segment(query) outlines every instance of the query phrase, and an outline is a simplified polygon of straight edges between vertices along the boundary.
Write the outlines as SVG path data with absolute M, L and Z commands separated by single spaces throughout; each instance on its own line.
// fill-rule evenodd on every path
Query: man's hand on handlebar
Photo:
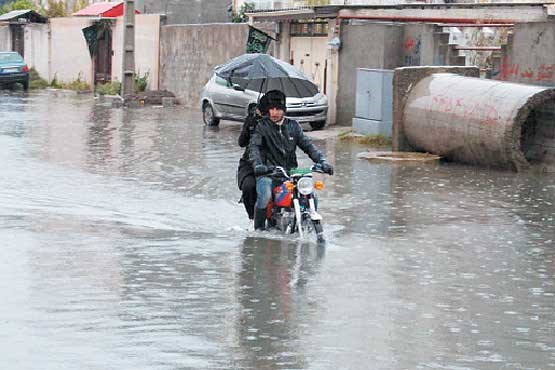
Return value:
M 326 161 L 322 161 L 317 164 L 317 168 L 322 171 L 322 172 L 333 176 L 334 172 L 333 166 Z
M 275 168 L 274 166 L 267 166 L 263 164 L 258 164 L 260 165 L 256 165 L 254 169 L 254 172 L 256 176 L 260 176 L 267 175 L 273 172 L 274 172 Z

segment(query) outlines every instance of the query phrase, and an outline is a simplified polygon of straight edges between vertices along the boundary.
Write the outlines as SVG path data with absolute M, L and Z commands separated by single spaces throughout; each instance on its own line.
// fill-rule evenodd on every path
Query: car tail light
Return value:
M 29 70 L 28 66 L 26 65 L 22 68 L 22 72 L 28 72 Z

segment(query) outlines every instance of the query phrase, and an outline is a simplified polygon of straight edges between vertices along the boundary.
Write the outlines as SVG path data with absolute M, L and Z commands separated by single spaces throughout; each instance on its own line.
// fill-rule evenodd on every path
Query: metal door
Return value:
M 94 60 L 95 70 L 95 84 L 102 84 L 111 82 L 112 56 L 112 33 L 108 31 L 104 31 L 102 38 L 97 39 L 97 46 Z
M 356 102 L 355 115 L 357 117 L 374 120 L 382 120 L 382 74 L 370 70 L 358 69 L 357 74 Z
M 26 57 L 24 55 L 24 30 L 23 25 L 17 25 L 12 24 L 10 27 L 12 38 L 12 51 L 18 52 L 22 57 Z
M 317 85 L 319 90 L 324 93 L 326 92 L 327 70 L 327 52 L 328 48 L 327 43 L 328 39 L 325 37 L 291 37 L 290 49 L 291 48 L 290 62 L 305 73 L 309 79 Z

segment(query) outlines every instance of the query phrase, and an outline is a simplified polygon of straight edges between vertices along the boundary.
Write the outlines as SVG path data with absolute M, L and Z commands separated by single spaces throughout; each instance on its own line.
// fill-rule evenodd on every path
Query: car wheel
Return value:
M 215 118 L 214 110 L 210 103 L 205 103 L 203 106 L 203 119 L 204 123 L 208 126 L 218 126 L 220 119 L 216 117 Z
M 310 122 L 310 127 L 311 125 L 312 130 L 320 130 L 324 128 L 326 121 L 318 121 L 314 122 Z
M 29 81 L 24 81 L 26 82 L 22 82 L 22 84 L 24 91 L 27 91 L 29 88 Z

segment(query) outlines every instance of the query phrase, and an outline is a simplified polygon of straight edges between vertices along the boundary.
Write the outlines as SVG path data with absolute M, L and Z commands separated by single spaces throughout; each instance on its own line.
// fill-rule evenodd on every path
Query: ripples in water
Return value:
M 15 369 L 209 369 L 428 369 L 548 369 L 555 366 L 554 257 L 553 178 L 500 172 L 450 164 L 394 167 L 355 159 L 364 148 L 336 142 L 316 142 L 336 167 L 336 176 L 324 178 L 326 188 L 319 197 L 329 246 L 324 249 L 282 235 L 246 232 L 247 222 L 235 182 L 235 170 L 242 150 L 235 145 L 240 125 L 223 121 L 219 129 L 204 128 L 199 112 L 178 108 L 112 109 L 87 97 L 58 93 L 0 94 L 0 159 L 4 168 L 0 183 L 0 240 L 4 252 L 0 261 L 1 345 L 3 365 Z

